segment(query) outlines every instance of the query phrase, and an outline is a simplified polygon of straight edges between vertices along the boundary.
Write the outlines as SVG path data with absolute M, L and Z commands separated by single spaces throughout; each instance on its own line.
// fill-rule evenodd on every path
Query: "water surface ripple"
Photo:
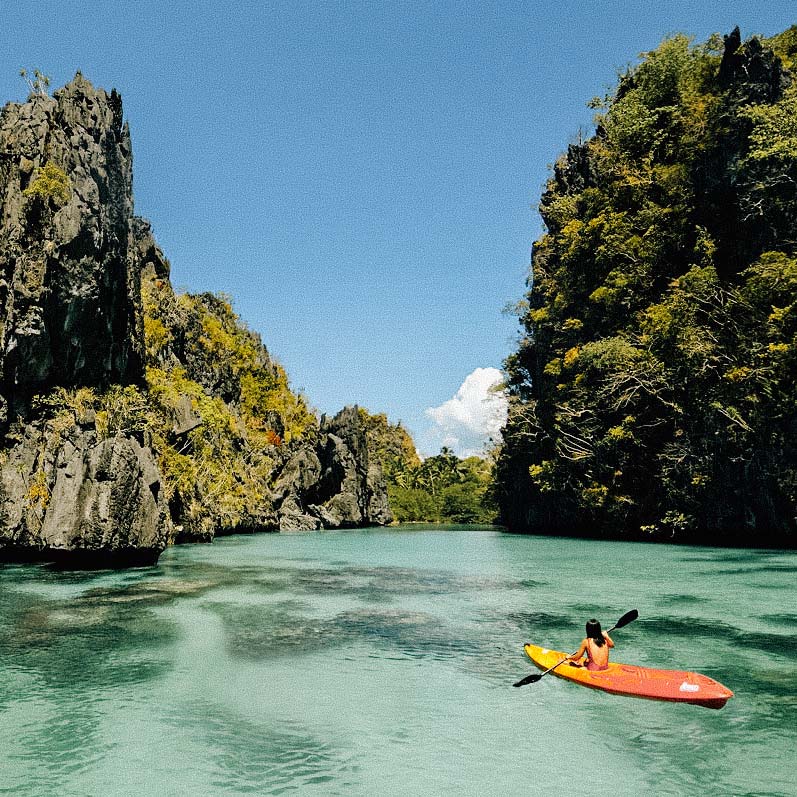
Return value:
M 722 550 L 508 536 L 495 531 L 416 529 L 228 537 L 209 545 L 168 549 L 158 567 L 122 572 L 68 573 L 33 565 L 0 568 L 0 793 L 26 797 L 103 795 L 440 795 L 525 795 L 550 789 L 579 791 L 586 772 L 610 773 L 613 795 L 792 795 L 797 744 L 797 556 L 789 552 Z M 737 693 L 722 711 L 612 697 L 550 677 L 519 690 L 510 685 L 532 669 L 521 648 L 526 641 L 574 650 L 590 615 L 610 625 L 630 608 L 639 608 L 640 619 L 616 633 L 615 659 L 652 666 L 698 670 L 722 681 Z

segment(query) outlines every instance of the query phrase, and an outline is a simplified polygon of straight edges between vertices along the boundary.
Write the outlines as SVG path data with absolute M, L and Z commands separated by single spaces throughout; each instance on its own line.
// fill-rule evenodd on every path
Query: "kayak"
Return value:
M 555 675 L 588 687 L 620 695 L 656 700 L 687 703 L 720 710 L 734 693 L 718 682 L 702 674 L 683 671 L 654 669 L 640 666 L 610 662 L 607 670 L 594 671 L 567 663 L 562 664 L 551 672 Z M 536 666 L 543 670 L 549 669 L 565 658 L 568 654 L 526 643 L 524 649 Z

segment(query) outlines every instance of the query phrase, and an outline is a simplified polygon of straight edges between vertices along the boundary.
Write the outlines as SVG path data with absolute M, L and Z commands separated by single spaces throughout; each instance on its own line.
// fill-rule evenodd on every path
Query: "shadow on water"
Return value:
M 444 571 L 427 570 L 414 568 L 341 566 L 336 568 L 261 568 L 251 580 L 251 588 L 259 587 L 268 592 L 284 590 L 315 595 L 328 594 L 352 596 L 367 603 L 388 603 L 401 596 L 414 595 L 436 596 L 478 591 L 525 590 L 542 586 L 544 582 L 529 580 L 505 580 L 479 576 L 467 576 Z
M 171 643 L 175 637 L 175 626 L 154 614 L 148 608 L 167 600 L 148 591 L 143 595 L 104 591 L 63 601 L 45 600 L 41 596 L 18 592 L 9 600 L 0 599 L 0 609 L 7 620 L 0 632 L 0 641 L 7 665 L 22 667 L 37 680 L 43 689 L 72 689 L 77 682 L 94 689 L 118 687 L 159 677 L 167 665 L 150 657 L 152 651 Z
M 327 619 L 309 615 L 300 601 L 288 600 L 255 607 L 207 599 L 201 604 L 203 608 L 214 613 L 221 621 L 229 654 L 234 657 L 251 661 L 292 657 L 351 646 L 365 647 L 369 656 L 396 659 L 425 659 L 442 662 L 500 686 L 516 680 L 518 669 L 530 665 L 522 649 L 523 638 L 550 637 L 573 617 L 565 612 L 559 614 L 508 612 L 500 608 L 480 610 L 467 620 L 454 626 L 434 613 L 370 605 L 357 609 L 346 609 Z M 320 572 L 313 583 L 323 583 L 326 577 Z M 361 591 L 348 592 L 361 597 Z M 406 580 L 401 589 L 408 589 Z
M 464 639 L 447 631 L 438 618 L 431 614 L 394 609 L 365 609 L 344 611 L 328 619 L 316 619 L 297 611 L 294 601 L 262 607 L 248 607 L 225 603 L 208 602 L 202 606 L 215 613 L 222 621 L 230 654 L 243 659 L 255 660 L 296 655 L 361 643 L 393 655 L 399 654 L 409 657 L 428 657 L 439 660 L 452 658 L 467 652 L 472 652 L 478 647 L 473 640 Z
M 21 771 L 35 773 L 27 783 L 14 783 L 14 794 L 38 793 L 51 787 L 50 793 L 58 793 L 59 783 L 70 775 L 88 770 L 115 746 L 102 728 L 106 703 L 112 694 L 126 697 L 130 689 L 162 679 L 174 665 L 163 653 L 177 639 L 177 626 L 154 611 L 188 592 L 186 583 L 150 580 L 151 573 L 140 572 L 119 578 L 103 574 L 55 573 L 43 568 L 28 568 L 3 573 L 3 588 L 0 592 L 0 651 L 0 707 L 19 713 L 13 744 L 6 738 L 4 755 L 23 763 Z
M 730 649 L 754 649 L 768 654 L 789 657 L 797 657 L 797 637 L 790 634 L 781 634 L 751 631 L 745 631 L 728 624 L 715 621 L 708 621 L 697 618 L 652 617 L 637 621 L 640 628 L 648 632 L 650 636 L 665 643 L 668 636 L 692 639 L 707 638 L 720 642 L 725 642 Z
M 678 647 L 677 640 L 682 639 L 697 647 L 709 640 L 711 650 L 725 650 L 718 672 L 709 670 L 706 674 L 719 679 L 736 693 L 735 700 L 744 704 L 745 725 L 752 731 L 772 731 L 774 723 L 791 719 L 797 707 L 797 671 L 792 665 L 797 652 L 797 637 L 789 633 L 774 633 L 744 630 L 727 623 L 708 621 L 697 618 L 660 616 L 637 621 L 641 645 L 666 651 Z
M 684 562 L 695 562 L 739 564 L 748 563 L 758 565 L 769 560 L 779 559 L 783 556 L 783 552 L 777 550 L 763 549 L 739 549 L 705 548 L 697 550 L 688 550 L 682 555 L 677 557 L 677 561 Z
M 254 722 L 216 704 L 196 702 L 181 706 L 179 713 L 169 719 L 178 733 L 198 737 L 206 750 L 210 751 L 216 769 L 212 784 L 221 791 L 249 794 L 277 794 L 301 791 L 308 786 L 319 785 L 334 781 L 338 788 L 350 785 L 349 778 L 357 771 L 343 750 L 328 742 L 320 740 L 298 724 L 287 724 L 282 720 L 278 729 L 267 723 Z
M 89 692 L 141 683 L 162 677 L 173 665 L 156 652 L 174 643 L 179 629 L 155 610 L 182 598 L 196 598 L 218 589 L 262 595 L 286 595 L 286 601 L 256 606 L 210 600 L 203 605 L 222 619 L 229 649 L 233 656 L 252 659 L 294 655 L 323 646 L 366 644 L 392 656 L 454 660 L 477 671 L 480 654 L 493 666 L 498 655 L 506 659 L 506 652 L 484 642 L 497 631 L 512 635 L 515 641 L 534 625 L 553 628 L 561 624 L 563 617 L 523 616 L 508 619 L 500 612 L 489 618 L 484 615 L 466 628 L 450 628 L 435 614 L 389 608 L 401 596 L 428 596 L 434 598 L 449 595 L 535 588 L 540 582 L 529 580 L 506 580 L 434 570 L 393 567 L 329 567 L 227 566 L 215 563 L 176 560 L 160 570 L 142 570 L 110 577 L 102 573 L 57 572 L 28 567 L 4 572 L 3 590 L 0 594 L 0 641 L 12 667 L 17 664 L 38 681 L 40 690 L 74 689 L 76 682 Z M 346 596 L 362 602 L 364 609 L 346 609 L 328 621 L 307 616 L 312 609 L 301 597 Z M 0 685 L 0 703 L 12 696 Z M 50 597 L 49 589 L 66 597 Z M 25 591 L 28 584 L 36 591 Z
M 793 633 L 797 634 L 797 614 L 789 613 L 785 613 L 781 614 L 769 614 L 759 615 L 758 619 L 766 623 L 788 627 Z
M 698 596 L 689 594 L 672 594 L 668 595 L 663 595 L 658 599 L 663 603 L 675 606 L 688 605 L 696 605 L 702 603 L 707 603 L 709 599 Z
M 757 566 L 733 568 L 721 568 L 706 570 L 699 573 L 700 576 L 727 576 L 731 577 L 748 575 L 752 575 L 780 573 L 787 575 L 797 574 L 797 566 L 782 564 L 767 564 Z M 794 585 L 785 582 L 782 586 L 790 588 Z M 776 585 L 770 585 L 770 588 L 777 588 Z
M 797 573 L 797 567 L 792 556 L 787 556 L 784 560 L 784 552 L 780 551 L 762 550 L 751 549 L 730 551 L 722 549 L 712 549 L 698 552 L 692 552 L 679 557 L 675 561 L 698 565 L 708 565 L 707 569 L 694 572 L 696 576 L 732 576 L 763 574 L 784 574 L 788 575 Z

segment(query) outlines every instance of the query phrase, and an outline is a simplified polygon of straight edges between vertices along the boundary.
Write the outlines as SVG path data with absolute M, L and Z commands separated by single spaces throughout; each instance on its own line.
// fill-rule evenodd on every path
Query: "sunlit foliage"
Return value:
M 165 494 L 192 535 L 206 535 L 213 527 L 234 527 L 257 525 L 272 512 L 270 488 L 282 445 L 316 430 L 317 420 L 303 397 L 291 390 L 284 369 L 270 358 L 257 335 L 244 327 L 226 296 L 175 294 L 168 281 L 148 275 L 143 285 L 147 391 L 149 431 L 165 482 Z
M 31 183 L 23 192 L 24 197 L 37 198 L 44 202 L 52 201 L 58 208 L 69 201 L 72 193 L 71 182 L 68 175 L 62 169 L 52 162 L 48 162 L 38 170 L 35 177 Z
M 503 518 L 513 529 L 549 532 L 721 541 L 793 539 L 797 499 L 797 400 L 793 388 L 797 370 L 795 253 L 797 246 L 797 81 L 790 71 L 797 66 L 797 27 L 769 40 L 741 42 L 737 33 L 695 47 L 683 36 L 669 38 L 621 77 L 615 92 L 592 103 L 598 110 L 595 136 L 568 149 L 555 166 L 539 207 L 547 230 L 534 247 L 531 279 L 518 350 L 507 359 L 511 403 L 498 470 L 498 492 Z
M 366 429 L 369 455 L 380 462 L 387 484 L 391 510 L 396 522 L 471 523 L 494 523 L 497 513 L 492 492 L 493 461 L 476 457 L 461 459 L 444 447 L 438 455 L 422 460 L 417 453 L 413 440 L 401 423 L 391 424 L 384 414 L 371 415 L 367 410 L 360 408 L 360 416 Z

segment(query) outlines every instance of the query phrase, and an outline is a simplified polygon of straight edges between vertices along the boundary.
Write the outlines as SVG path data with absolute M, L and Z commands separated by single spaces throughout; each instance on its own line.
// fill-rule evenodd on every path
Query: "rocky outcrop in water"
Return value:
M 95 89 L 81 74 L 51 97 L 36 92 L 23 104 L 9 103 L 0 114 L 0 459 L 0 560 L 56 560 L 78 566 L 152 564 L 170 541 L 208 540 L 223 531 L 332 528 L 390 522 L 386 491 L 378 464 L 370 460 L 355 408 L 319 424 L 301 399 L 290 392 L 284 371 L 272 361 L 260 338 L 241 324 L 224 299 L 207 294 L 177 297 L 169 282 L 169 266 L 146 221 L 133 215 L 131 143 L 118 93 Z
M 167 542 L 170 531 L 165 504 L 158 496 L 160 477 L 152 452 L 133 436 L 121 434 L 102 440 L 92 422 L 82 429 L 68 414 L 47 420 L 34 408 L 35 400 L 55 388 L 106 388 L 110 385 L 143 382 L 143 331 L 137 251 L 130 246 L 133 230 L 132 166 L 129 130 L 123 122 L 120 95 L 95 88 L 79 74 L 52 97 L 35 93 L 25 104 L 7 104 L 0 115 L 0 401 L 2 425 L 7 431 L 0 482 L 0 556 L 23 558 L 71 558 L 76 562 L 154 561 Z
M 322 417 L 319 436 L 314 448 L 301 447 L 285 462 L 275 486 L 275 502 L 278 507 L 280 529 L 346 528 L 367 525 L 382 525 L 390 522 L 392 518 L 387 499 L 386 486 L 380 465 L 370 460 L 366 439 L 366 432 L 357 407 L 347 407 L 332 418 Z
M 99 440 L 95 429 L 76 426 L 65 430 L 50 422 L 44 427 L 37 423 L 26 426 L 22 441 L 6 450 L 0 473 L 0 493 L 3 499 L 0 521 L 0 552 L 5 559 L 52 560 L 75 566 L 109 566 L 153 563 L 169 541 L 170 526 L 166 504 L 160 496 L 161 478 L 150 451 L 132 437 L 119 435 Z

